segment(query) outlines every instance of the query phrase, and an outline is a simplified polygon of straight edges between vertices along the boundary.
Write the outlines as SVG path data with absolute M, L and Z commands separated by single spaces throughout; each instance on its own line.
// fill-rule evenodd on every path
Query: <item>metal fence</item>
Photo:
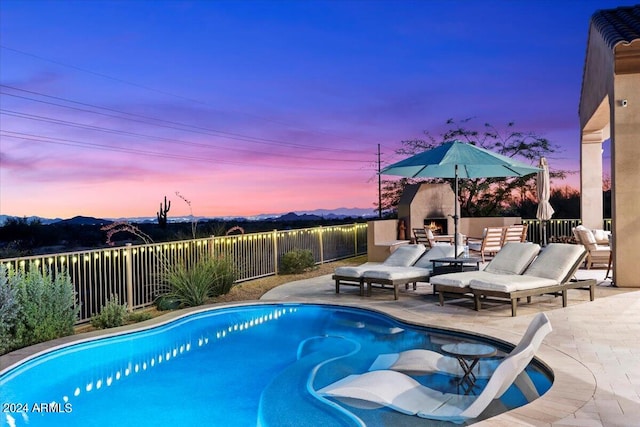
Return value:
M 68 273 L 74 286 L 80 310 L 78 323 L 86 322 L 101 309 L 112 295 L 117 296 L 122 304 L 127 304 L 130 310 L 151 305 L 156 297 L 163 292 L 162 275 L 166 268 L 181 263 L 189 266 L 206 256 L 227 256 L 235 265 L 239 282 L 276 274 L 282 256 L 291 250 L 298 249 L 310 250 L 317 264 L 360 255 L 367 254 L 367 223 L 358 223 L 346 225 L 266 232 L 140 245 L 129 245 L 121 247 L 6 259 L 0 260 L 9 269 L 24 269 L 37 268 L 48 271 L 53 275 L 63 271 Z M 547 238 L 572 237 L 572 227 L 582 224 L 579 219 L 555 219 L 547 222 Z M 522 220 L 528 227 L 527 241 L 541 242 L 540 220 Z M 611 230 L 611 220 L 607 218 L 602 227 L 607 230 Z
M 547 239 L 551 240 L 554 238 L 558 239 L 567 238 L 572 238 L 573 234 L 572 229 L 583 222 L 579 219 L 553 219 L 547 222 L 546 227 Z M 541 221 L 536 219 L 526 219 L 521 222 L 528 226 L 527 240 L 533 242 L 542 242 L 542 232 Z M 605 219 L 603 225 L 603 230 L 611 231 L 611 219 Z
M 6 259 L 0 260 L 8 269 L 24 269 L 37 268 L 43 271 L 47 270 L 53 275 L 63 272 L 68 273 L 74 286 L 80 311 L 78 323 L 86 322 L 101 309 L 112 295 L 117 295 L 121 304 L 127 304 L 130 310 L 151 305 L 156 297 L 163 291 L 162 274 L 167 267 L 181 263 L 189 266 L 207 256 L 226 256 L 235 264 L 239 282 L 277 274 L 281 256 L 294 249 L 311 250 L 316 263 L 320 264 L 344 258 L 367 254 L 367 223 L 356 223 L 347 225 L 267 232 L 226 236 L 142 245 L 128 245 L 121 247 Z

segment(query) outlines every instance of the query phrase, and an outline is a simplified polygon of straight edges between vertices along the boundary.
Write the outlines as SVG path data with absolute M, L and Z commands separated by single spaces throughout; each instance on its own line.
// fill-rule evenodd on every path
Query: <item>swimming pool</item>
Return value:
M 437 350 L 445 343 L 464 341 L 480 342 L 472 336 L 410 325 L 369 310 L 329 305 L 301 304 L 261 304 L 204 310 L 152 328 L 71 345 L 45 353 L 0 373 L 1 414 L 3 426 L 73 426 L 146 425 L 279 426 L 430 425 L 426 420 L 400 414 L 384 408 L 369 410 L 343 406 L 315 395 L 314 390 L 353 373 L 366 371 L 378 355 L 416 348 Z M 456 384 L 449 375 L 429 374 L 420 378 L 431 387 L 446 392 L 456 392 Z M 550 376 L 537 366 L 531 365 L 527 370 L 541 396 L 551 385 Z M 511 390 L 501 399 L 508 409 L 527 403 L 517 390 Z M 499 350 L 507 352 L 511 349 L 492 342 Z

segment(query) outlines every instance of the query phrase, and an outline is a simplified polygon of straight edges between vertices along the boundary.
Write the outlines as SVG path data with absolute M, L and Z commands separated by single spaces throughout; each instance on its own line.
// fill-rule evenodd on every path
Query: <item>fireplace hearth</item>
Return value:
M 431 230 L 434 235 L 448 235 L 448 219 L 445 217 L 439 217 L 437 218 L 425 218 L 424 223 L 424 227 Z

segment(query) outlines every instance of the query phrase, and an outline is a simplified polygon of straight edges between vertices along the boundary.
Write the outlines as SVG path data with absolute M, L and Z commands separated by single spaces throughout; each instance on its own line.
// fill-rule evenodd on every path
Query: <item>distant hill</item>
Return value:
M 357 208 L 338 208 L 336 209 L 319 209 L 308 211 L 300 211 L 285 213 L 263 214 L 246 217 L 195 217 L 199 221 L 205 221 L 209 219 L 216 220 L 240 220 L 257 221 L 270 220 L 293 221 L 312 221 L 326 219 L 339 219 L 351 217 L 356 218 L 367 218 L 376 216 L 373 209 Z M 56 223 L 65 223 L 77 225 L 100 225 L 107 224 L 117 221 L 127 221 L 135 223 L 154 223 L 158 220 L 154 217 L 113 218 L 107 219 L 83 216 L 77 216 L 67 219 L 62 219 L 58 218 L 52 219 L 34 216 L 26 217 L 27 221 L 39 220 L 42 224 L 46 225 Z M 168 217 L 169 222 L 190 222 L 192 217 Z M 0 215 L 0 226 L 4 225 L 9 218 L 23 218 L 4 215 Z
M 58 221 L 52 223 L 57 224 L 61 224 L 82 225 L 104 225 L 109 224 L 113 222 L 112 220 L 101 219 L 93 217 L 75 216 L 75 217 L 68 219 Z
M 316 215 L 306 214 L 299 215 L 293 212 L 291 212 L 284 215 L 278 216 L 280 217 L 271 218 L 271 220 L 276 221 L 318 221 L 324 219 L 321 217 Z

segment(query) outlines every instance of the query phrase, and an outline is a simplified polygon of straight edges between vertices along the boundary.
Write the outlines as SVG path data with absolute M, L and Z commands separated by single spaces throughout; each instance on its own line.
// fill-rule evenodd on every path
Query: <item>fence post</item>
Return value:
M 323 264 L 324 262 L 324 257 L 323 238 L 323 228 L 324 227 L 320 226 L 318 231 L 319 239 L 320 260 L 320 264 Z
M 126 243 L 125 254 L 126 281 L 127 301 L 127 307 L 129 312 L 133 312 L 133 283 L 132 260 L 132 256 L 131 243 Z
M 278 276 L 278 230 L 274 228 L 273 233 L 273 238 L 274 258 L 274 274 Z
M 214 258 L 215 254 L 214 250 L 215 236 L 216 235 L 210 235 L 208 239 L 208 246 L 209 244 L 208 250 L 209 256 L 210 258 Z
M 357 223 L 355 223 L 353 224 L 354 236 L 354 256 L 358 256 L 358 227 Z

